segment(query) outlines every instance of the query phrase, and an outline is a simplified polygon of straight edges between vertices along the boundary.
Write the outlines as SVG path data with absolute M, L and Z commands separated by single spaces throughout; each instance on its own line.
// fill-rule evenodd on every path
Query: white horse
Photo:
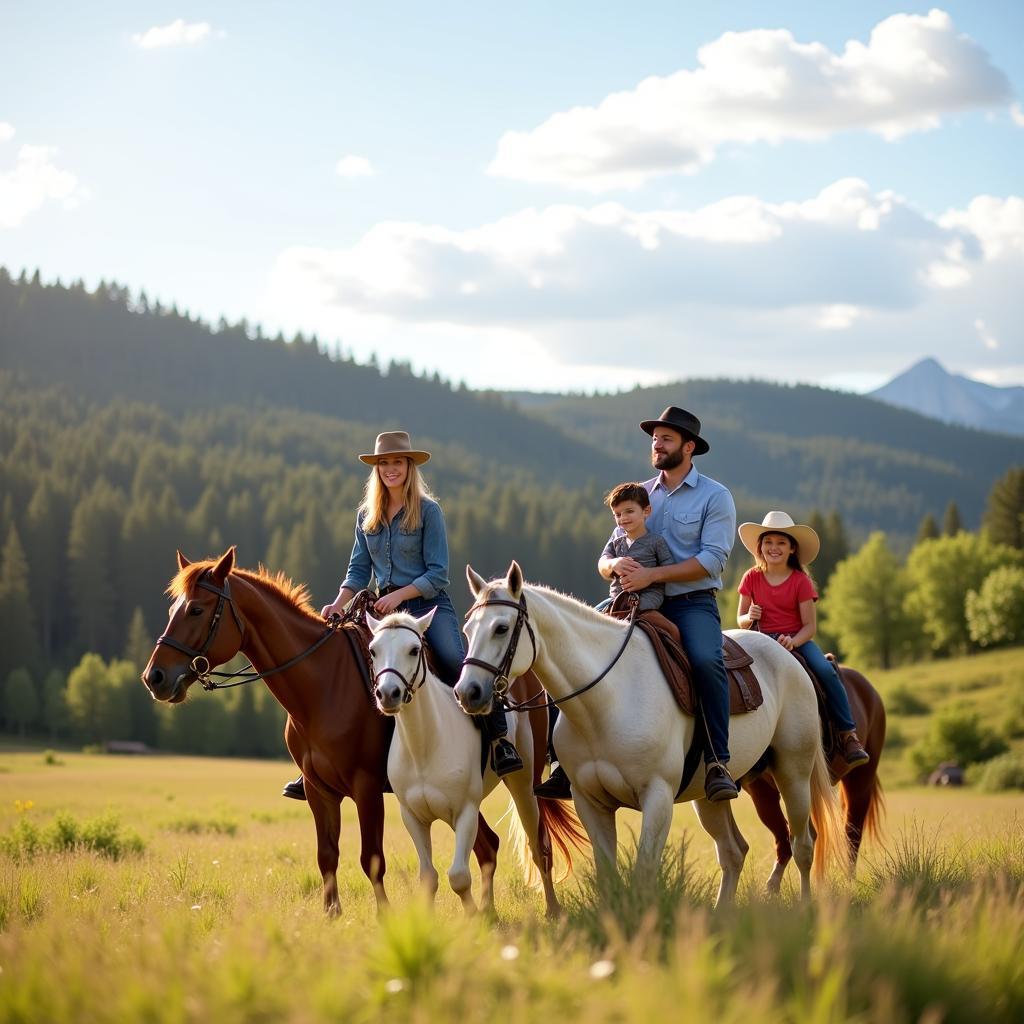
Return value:
M 627 625 L 546 587 L 524 583 L 520 567 L 513 561 L 505 579 L 488 583 L 468 566 L 467 577 L 476 602 L 467 620 L 469 650 L 455 693 L 464 710 L 477 714 L 487 712 L 495 692 L 495 680 L 512 679 L 531 667 L 553 700 L 565 698 L 553 738 L 558 756 L 572 783 L 573 801 L 594 846 L 599 877 L 615 870 L 617 851 L 615 812 L 622 806 L 643 812 L 637 855 L 637 870 L 657 869 L 667 838 L 675 801 L 693 801 L 701 824 L 714 839 L 722 877 L 716 904 L 733 900 L 748 847 L 736 824 L 729 803 L 704 800 L 702 765 L 682 793 L 678 793 L 684 759 L 693 739 L 695 720 L 678 709 L 646 636 L 635 632 L 608 674 L 588 690 L 572 696 L 605 671 L 622 646 Z M 750 655 L 765 699 L 760 709 L 730 718 L 730 771 L 739 779 L 769 750 L 772 772 L 786 806 L 803 898 L 809 897 L 812 861 L 818 875 L 840 851 L 838 806 L 823 755 L 816 698 L 809 678 L 796 659 L 771 638 L 749 631 L 729 632 Z M 818 860 L 810 817 L 817 830 Z
M 399 611 L 379 620 L 366 615 L 374 636 L 370 644 L 374 670 L 374 694 L 379 710 L 396 718 L 396 731 L 388 756 L 388 777 L 400 804 L 402 817 L 419 856 L 420 879 L 432 901 L 438 889 L 438 875 L 432 863 L 431 824 L 440 818 L 455 831 L 456 847 L 447 878 L 468 913 L 475 913 L 469 859 L 477 829 L 480 803 L 499 783 L 489 764 L 481 777 L 482 737 L 472 720 L 460 709 L 451 689 L 432 672 L 425 658 L 423 637 L 435 614 L 433 609 L 420 618 Z M 554 800 L 538 800 L 534 794 L 534 738 L 528 720 L 510 715 L 509 738 L 517 746 L 525 767 L 502 778 L 510 793 L 510 835 L 527 884 L 533 884 L 539 874 L 549 918 L 557 915 L 560 909 L 553 885 L 551 843 L 553 838 L 572 867 L 566 842 L 580 848 L 587 840 L 574 813 Z M 487 873 L 482 879 L 482 904 L 486 910 L 493 906 L 493 878 Z M 525 856 L 528 843 L 533 863 Z

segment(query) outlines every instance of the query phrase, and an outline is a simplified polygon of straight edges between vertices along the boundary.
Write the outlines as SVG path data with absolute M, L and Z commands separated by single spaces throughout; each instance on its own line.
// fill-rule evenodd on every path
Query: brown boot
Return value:
M 855 731 L 849 731 L 839 735 L 840 746 L 842 750 L 845 761 L 851 768 L 861 765 L 870 761 L 870 756 L 861 743 Z

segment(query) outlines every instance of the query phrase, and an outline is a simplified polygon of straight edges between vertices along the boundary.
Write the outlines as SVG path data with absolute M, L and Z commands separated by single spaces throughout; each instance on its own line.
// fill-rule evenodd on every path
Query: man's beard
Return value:
M 652 463 L 653 467 L 661 471 L 675 469 L 683 463 L 684 456 L 680 449 L 672 453 L 655 453 L 652 457 Z

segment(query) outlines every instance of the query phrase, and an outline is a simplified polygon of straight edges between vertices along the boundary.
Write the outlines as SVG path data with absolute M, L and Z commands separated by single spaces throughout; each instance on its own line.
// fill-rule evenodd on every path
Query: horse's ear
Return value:
M 430 609 L 425 615 L 416 619 L 416 623 L 417 629 L 422 637 L 430 627 L 436 611 L 436 607 Z
M 470 590 L 474 597 L 478 597 L 486 585 L 486 580 L 472 569 L 471 565 L 467 564 L 466 569 L 466 574 L 467 580 Z
M 234 567 L 236 546 L 232 545 L 219 560 L 212 570 L 211 575 L 218 583 L 223 583 Z
M 365 620 L 372 633 L 376 634 L 380 626 L 382 619 L 376 619 L 368 610 L 365 614 Z
M 180 550 L 177 550 L 176 553 L 179 570 L 183 570 L 191 564 L 190 560 L 186 558 Z
M 522 571 L 517 561 L 513 560 L 509 568 L 506 578 L 506 586 L 510 593 L 513 600 L 518 600 L 521 594 L 524 582 Z

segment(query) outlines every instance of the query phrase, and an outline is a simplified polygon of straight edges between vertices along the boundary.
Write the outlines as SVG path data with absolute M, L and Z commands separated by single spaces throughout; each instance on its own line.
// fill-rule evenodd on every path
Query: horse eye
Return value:
M 196 616 L 203 614 L 203 608 L 199 605 L 194 603 L 189 606 L 188 613 L 189 615 Z
M 409 650 L 409 655 L 413 657 L 418 656 L 420 650 L 419 646 L 412 646 Z
M 495 635 L 503 635 L 509 632 L 509 626 L 504 623 L 499 623 L 495 628 Z

